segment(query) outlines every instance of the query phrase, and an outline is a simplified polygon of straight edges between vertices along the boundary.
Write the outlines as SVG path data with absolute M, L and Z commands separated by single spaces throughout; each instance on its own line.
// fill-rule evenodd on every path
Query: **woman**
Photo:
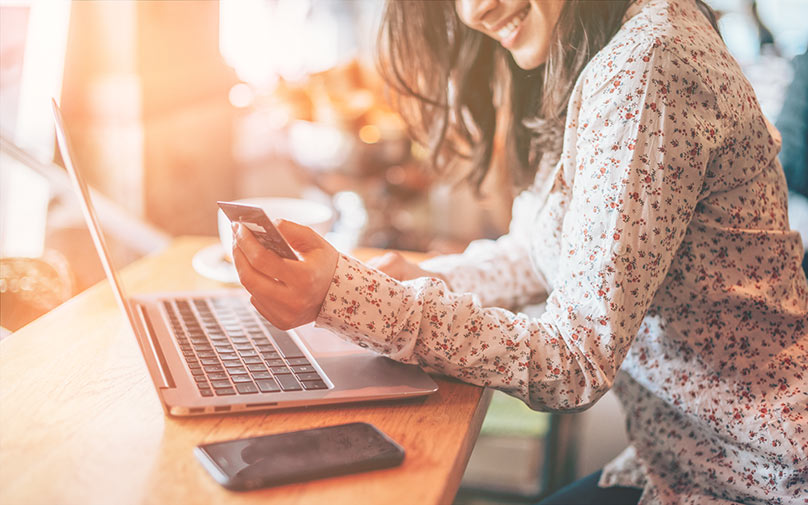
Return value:
M 497 241 L 476 242 L 462 255 L 439 258 L 416 266 L 391 257 L 378 264 L 397 279 L 339 253 L 309 229 L 284 221 L 279 227 L 303 260 L 288 262 L 261 248 L 247 230 L 236 226 L 235 264 L 257 310 L 283 329 L 312 321 L 390 357 L 518 396 L 536 410 L 584 410 L 613 386 L 625 409 L 630 447 L 603 470 L 596 487 L 592 479 L 555 503 L 804 503 L 808 494 L 808 415 L 805 392 L 808 369 L 808 288 L 800 266 L 800 237 L 788 229 L 785 182 L 777 158 L 779 136 L 761 114 L 752 90 L 727 51 L 702 4 L 696 0 L 576 1 L 457 0 L 455 7 L 439 2 L 391 2 L 383 31 L 385 65 L 402 97 L 400 107 L 417 137 L 430 146 L 439 165 L 465 157 L 474 168 L 472 179 L 481 180 L 490 162 L 496 127 L 507 128 L 509 163 L 517 180 L 533 180 L 515 202 L 510 232 Z M 537 319 L 505 309 L 546 295 L 546 312 Z M 552 152 L 562 139 L 560 157 Z

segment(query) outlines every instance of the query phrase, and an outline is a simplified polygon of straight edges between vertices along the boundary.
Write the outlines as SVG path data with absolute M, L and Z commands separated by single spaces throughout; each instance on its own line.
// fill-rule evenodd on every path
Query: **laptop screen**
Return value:
M 94 244 L 105 272 L 112 286 L 113 293 L 120 306 L 127 316 L 133 328 L 137 327 L 136 320 L 131 306 L 128 301 L 123 285 L 112 262 L 101 227 L 91 200 L 90 192 L 86 183 L 74 163 L 74 158 L 69 138 L 64 123 L 61 112 L 55 100 L 51 99 L 58 145 L 65 165 L 79 197 L 79 201 Z

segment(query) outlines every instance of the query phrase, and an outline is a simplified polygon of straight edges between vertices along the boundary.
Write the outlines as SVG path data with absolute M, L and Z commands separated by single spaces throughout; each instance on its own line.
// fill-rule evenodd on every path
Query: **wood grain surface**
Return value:
M 192 418 L 165 416 L 134 338 L 114 300 L 108 284 L 105 280 L 0 342 L 0 504 L 85 504 L 245 504 L 451 504 L 491 397 L 480 388 L 438 377 L 439 393 L 420 399 Z M 230 492 L 219 486 L 196 461 L 192 448 L 201 443 L 338 424 L 362 420 L 376 426 L 406 448 L 406 459 L 401 467 L 244 493 Z M 144 258 L 124 270 L 124 282 L 133 293 L 166 290 L 209 289 L 220 285 L 196 274 L 189 263 L 194 253 L 212 242 L 211 238 L 187 237 L 176 240 L 169 249 L 155 256 Z M 365 258 L 379 251 L 359 251 L 356 256 Z

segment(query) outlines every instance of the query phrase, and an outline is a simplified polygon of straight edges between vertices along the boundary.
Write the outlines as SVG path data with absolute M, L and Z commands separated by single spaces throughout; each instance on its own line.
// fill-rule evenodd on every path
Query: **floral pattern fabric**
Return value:
M 763 116 L 751 88 L 713 28 L 692 0 L 639 0 L 630 7 L 619 33 L 587 65 L 575 85 L 568 109 L 560 163 L 516 200 L 510 233 L 499 240 L 475 242 L 464 254 L 432 260 L 423 266 L 446 275 L 449 285 L 434 277 L 399 282 L 347 256 L 341 256 L 317 323 L 382 354 L 517 396 L 538 410 L 583 410 L 613 387 L 625 408 L 630 448 L 605 469 L 600 484 L 644 487 L 640 504 L 740 503 L 771 504 L 808 503 L 808 286 L 800 265 L 802 252 L 799 234 L 788 229 L 785 180 L 777 159 L 779 135 Z M 535 299 L 546 293 L 546 311 L 537 318 L 503 308 Z

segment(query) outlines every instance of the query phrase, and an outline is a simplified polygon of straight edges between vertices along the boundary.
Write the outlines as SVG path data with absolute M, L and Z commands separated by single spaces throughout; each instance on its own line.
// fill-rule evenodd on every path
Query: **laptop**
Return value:
M 162 292 L 129 297 L 112 262 L 86 184 L 76 166 L 59 107 L 54 99 L 52 103 L 59 149 L 77 193 L 96 249 L 115 296 L 137 340 L 153 382 L 166 412 L 171 415 L 187 416 L 375 400 L 408 398 L 435 393 L 438 385 L 417 366 L 401 364 L 344 341 L 335 334 L 309 324 L 287 332 L 275 328 L 251 306 L 248 293 L 242 289 L 225 289 L 202 292 Z

